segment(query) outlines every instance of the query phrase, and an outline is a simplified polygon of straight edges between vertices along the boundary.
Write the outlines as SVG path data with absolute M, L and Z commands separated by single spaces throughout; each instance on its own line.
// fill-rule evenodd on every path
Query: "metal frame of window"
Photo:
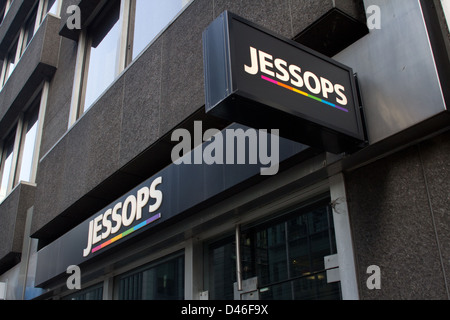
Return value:
M 138 275 L 140 275 L 144 272 L 158 267 L 164 264 L 169 262 L 173 262 L 174 260 L 182 258 L 183 260 L 183 268 L 182 272 L 183 282 L 183 287 L 184 289 L 186 275 L 185 268 L 185 254 L 184 250 L 176 252 L 152 261 L 148 263 L 132 269 L 119 275 L 115 277 L 114 282 L 115 286 L 114 295 L 114 299 L 119 300 L 120 298 L 120 294 L 122 282 L 123 279 Z M 138 292 L 133 292 L 133 295 L 138 295 L 143 294 Z M 183 297 L 185 292 L 183 291 Z
M 88 69 L 89 65 L 91 41 L 87 30 L 83 29 L 80 33 L 78 43 L 77 56 L 72 93 L 72 97 L 68 123 L 68 128 L 71 128 L 85 112 L 85 98 Z M 133 33 L 135 20 L 134 16 L 136 0 L 120 0 L 120 15 L 119 20 L 121 24 L 120 29 L 117 69 L 115 73 L 115 80 L 127 68 L 133 63 Z M 194 0 L 185 0 L 182 8 L 178 13 L 160 32 L 146 47 L 150 46 L 153 42 Z
M 33 37 L 36 33 L 46 16 L 47 15 L 49 0 L 40 0 L 35 5 L 26 18 L 24 23 L 21 27 L 17 37 L 8 51 L 8 53 L 3 61 L 3 64 L 0 75 L 0 87 L 3 88 L 12 73 L 13 70 L 10 70 L 11 66 L 10 65 L 12 60 L 15 67 L 25 52 L 27 47 Z M 29 35 L 29 24 L 34 18 L 33 34 Z M 61 4 L 61 0 L 55 0 L 59 2 L 58 3 L 57 12 L 60 12 Z M 15 51 L 14 57 L 10 57 L 10 54 L 14 49 Z
M 31 111 L 31 108 L 39 108 L 37 119 L 37 128 L 33 151 L 33 157 L 31 161 L 31 172 L 29 181 L 25 181 L 28 183 L 35 184 L 39 153 L 42 135 L 45 112 L 47 104 L 49 86 L 49 82 L 44 82 L 38 89 L 26 105 L 23 111 L 18 118 L 13 130 L 15 130 L 14 135 L 14 141 L 12 165 L 9 173 L 8 184 L 6 190 L 6 198 L 16 186 L 23 181 L 19 181 L 23 152 L 24 137 L 25 137 L 28 124 L 26 118 L 27 114 L 26 112 Z M 0 149 L 0 177 L 2 177 L 4 168 L 4 145 L 7 138 L 11 137 L 12 131 L 3 139 L 2 146 Z M 0 199 L 1 203 L 4 199 Z
M 314 250 L 311 247 L 311 239 L 316 235 L 324 231 L 328 231 L 329 245 L 330 251 L 326 256 L 336 254 L 334 228 L 329 198 L 329 195 L 325 194 L 318 197 L 310 199 L 305 203 L 301 203 L 296 207 L 283 210 L 271 217 L 267 217 L 250 224 L 237 228 L 235 238 L 231 234 L 227 237 L 228 241 L 220 240 L 217 242 L 208 242 L 205 259 L 205 263 L 210 263 L 210 249 L 219 248 L 231 241 L 232 247 L 236 246 L 236 262 L 236 275 L 233 274 L 233 280 L 235 276 L 239 289 L 239 280 L 243 281 L 244 273 L 246 278 L 255 276 L 261 272 L 257 257 L 259 251 L 256 236 L 266 234 L 266 240 L 269 241 L 269 236 L 268 232 L 274 232 L 273 226 L 282 229 L 285 237 L 277 239 L 284 248 L 285 259 L 282 263 L 286 278 L 278 280 L 272 280 L 265 282 L 259 279 L 260 284 L 266 289 L 276 287 L 282 285 L 288 285 L 290 288 L 291 296 L 295 297 L 294 289 L 294 285 L 296 281 L 324 274 L 327 270 L 323 269 L 313 270 L 313 266 L 309 264 L 314 260 L 311 255 Z M 326 229 L 317 231 L 318 230 L 311 231 L 309 223 L 306 224 L 306 233 L 300 237 L 307 241 L 308 270 L 308 274 L 297 275 L 291 270 L 290 257 L 290 243 L 295 240 L 288 238 L 289 222 L 296 218 L 305 217 L 311 222 L 308 218 L 310 214 L 316 210 L 326 208 L 327 225 Z M 244 251 L 250 260 L 244 260 Z M 205 283 L 210 282 L 212 279 L 205 279 Z M 248 270 L 252 270 L 253 274 L 248 274 Z M 239 273 L 239 262 L 242 265 Z M 269 273 L 273 277 L 278 275 Z M 207 268 L 210 272 L 211 265 Z M 269 254 L 269 246 L 266 253 Z M 239 246 L 235 245 L 239 242 Z M 232 285 L 230 289 L 232 293 Z

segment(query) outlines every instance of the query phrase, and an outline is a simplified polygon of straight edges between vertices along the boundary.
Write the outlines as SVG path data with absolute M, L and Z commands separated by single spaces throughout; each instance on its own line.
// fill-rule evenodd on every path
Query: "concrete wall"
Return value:
M 366 166 L 348 174 L 346 180 L 353 237 L 359 277 L 360 299 L 450 299 L 448 288 L 450 284 L 444 280 L 450 278 L 450 163 L 448 156 L 450 152 L 450 131 Z M 365 284 L 369 276 L 366 272 L 369 265 L 378 265 L 381 269 L 381 290 L 369 290 Z

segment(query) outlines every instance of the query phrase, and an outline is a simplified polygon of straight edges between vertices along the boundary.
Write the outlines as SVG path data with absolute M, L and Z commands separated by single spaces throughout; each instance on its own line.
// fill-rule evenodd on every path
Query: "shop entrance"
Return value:
M 340 282 L 329 283 L 324 263 L 324 257 L 336 254 L 336 244 L 332 213 L 329 199 L 324 199 L 310 206 L 298 208 L 273 219 L 267 220 L 252 226 L 242 227 L 240 244 L 242 287 L 238 297 L 249 299 L 272 300 L 328 300 L 341 299 Z M 237 277 L 236 266 L 236 237 L 232 236 L 208 245 L 208 270 L 209 298 L 231 300 L 236 298 Z

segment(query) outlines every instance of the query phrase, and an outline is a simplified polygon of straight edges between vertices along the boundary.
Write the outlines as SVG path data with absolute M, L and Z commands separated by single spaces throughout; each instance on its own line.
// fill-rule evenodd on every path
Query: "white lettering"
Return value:
M 260 66 L 261 72 L 273 77 L 275 76 L 275 73 L 273 71 L 266 69 L 269 68 L 273 68 L 273 63 L 269 62 L 273 60 L 273 59 L 272 55 L 270 55 L 262 51 L 259 51 Z
M 347 97 L 346 96 L 343 92 L 345 91 L 345 89 L 342 85 L 336 84 L 338 85 L 335 85 L 334 89 L 336 93 L 339 97 L 337 100 L 337 102 L 343 106 L 347 105 L 348 101 Z
M 102 224 L 99 223 L 102 222 L 103 218 L 103 215 L 98 215 L 94 220 L 94 226 L 93 233 L 92 244 L 95 244 L 101 241 L 102 240 L 102 236 L 98 233 L 102 230 Z
M 275 58 L 269 54 L 250 46 L 250 54 L 251 66 L 244 65 L 244 71 L 251 75 L 256 75 L 259 71 L 266 75 L 277 79 L 282 82 L 288 82 L 298 88 L 306 87 L 309 92 L 315 95 L 321 95 L 326 99 L 332 99 L 331 94 L 335 96 L 336 102 L 344 106 L 349 102 L 345 94 L 345 87 L 339 84 L 334 84 L 328 79 L 321 77 L 310 71 L 307 71 L 302 74 L 302 69 L 298 66 L 294 64 L 290 64 L 286 61 L 279 58 Z M 172 150 L 173 154 L 179 154 L 182 150 L 186 155 L 186 151 L 190 148 L 190 145 L 182 143 Z M 175 138 L 186 137 L 190 133 L 186 131 L 177 132 L 172 135 L 172 142 Z M 196 161 L 200 155 L 201 150 L 197 150 L 194 154 Z M 179 160 L 174 164 L 187 163 Z M 276 72 L 272 71 L 274 67 Z
M 290 79 L 290 75 L 286 69 L 284 68 L 287 68 L 287 62 L 281 59 L 276 59 L 274 63 L 275 63 L 275 68 L 281 73 L 276 73 L 276 77 L 281 81 L 288 82 Z
M 149 206 L 149 212 L 152 213 L 156 211 L 160 208 L 163 199 L 163 195 L 162 191 L 155 189 L 158 185 L 162 184 L 162 177 L 159 177 L 153 181 L 150 187 L 150 197 L 156 200 L 154 204 Z
M 258 53 L 256 48 L 250 47 L 251 66 L 252 67 L 248 67 L 246 64 L 244 67 L 245 71 L 250 74 L 252 75 L 256 75 L 257 74 L 259 70 L 258 61 Z
M 145 186 L 136 191 L 136 195 L 132 194 L 126 197 L 124 201 L 117 202 L 113 207 L 109 208 L 103 213 L 97 216 L 89 222 L 89 226 L 87 247 L 83 251 L 83 257 L 87 257 L 91 252 L 94 245 L 102 240 L 104 240 L 118 232 L 123 226 L 126 227 L 131 226 L 134 222 L 142 219 L 143 215 L 143 210 L 148 204 L 148 213 L 152 213 L 156 211 L 161 207 L 163 199 L 163 191 L 156 189 L 162 182 L 162 177 L 155 178 L 149 187 Z M 154 199 L 154 203 L 150 204 L 150 199 Z
M 289 65 L 289 70 L 293 78 L 291 81 L 291 84 L 300 88 L 304 86 L 304 84 L 303 80 L 301 76 L 301 68 L 295 65 L 291 65 L 290 67 Z
M 317 95 L 318 94 L 321 92 L 321 87 L 319 78 L 313 73 L 308 71 L 304 73 L 304 80 L 306 88 L 312 93 Z M 311 84 L 310 78 L 311 79 L 312 79 L 314 83 L 315 84 Z
M 112 209 L 108 209 L 104 214 L 102 223 L 103 225 L 106 229 L 107 230 L 103 232 L 102 237 L 103 240 L 107 238 L 108 238 L 111 233 L 112 229 L 112 222 L 107 218 L 112 215 Z
M 129 195 L 126 199 L 123 204 L 122 213 L 122 224 L 127 227 L 131 225 L 134 221 L 136 217 L 136 197 L 133 195 Z M 130 207 L 130 210 L 128 210 L 128 207 Z M 130 213 L 128 217 L 128 212 Z

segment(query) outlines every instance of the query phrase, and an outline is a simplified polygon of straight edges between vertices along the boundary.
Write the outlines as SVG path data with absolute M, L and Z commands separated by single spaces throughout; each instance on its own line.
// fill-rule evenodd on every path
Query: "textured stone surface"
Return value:
M 161 104 L 160 135 L 166 133 L 180 123 L 188 116 L 204 105 L 203 53 L 202 42 L 202 33 L 212 20 L 213 8 L 213 2 L 206 0 L 198 0 L 188 7 L 175 23 L 170 26 L 163 35 L 162 62 Z
M 11 193 L 0 205 L 0 268 L 2 268 L 2 259 L 12 253 L 21 253 L 22 249 L 26 217 L 27 217 L 27 210 L 33 205 L 35 192 L 35 187 L 27 184 L 19 184 Z
M 15 67 L 11 75 L 0 92 L 0 136 L 6 135 L 4 130 L 9 128 L 9 124 L 15 122 L 24 107 L 35 92 L 46 78 L 52 76 L 56 70 L 60 37 L 56 31 L 60 19 L 48 16 L 41 25 L 34 36 L 23 55 Z
M 424 172 L 426 177 L 430 203 L 432 209 L 434 222 L 435 223 L 437 240 L 441 251 L 443 268 L 446 272 L 447 282 L 450 277 L 450 131 L 444 134 L 421 144 L 420 149 Z M 450 287 L 450 282 L 446 284 Z
M 214 0 L 214 17 L 220 15 L 223 11 L 227 10 L 266 28 L 276 33 L 289 38 L 293 37 L 291 10 L 292 9 L 291 2 L 293 1 L 279 0 L 264 0 L 256 2 L 251 0 L 242 0 L 238 1 L 230 0 Z
M 410 148 L 357 170 L 347 175 L 347 183 L 352 230 L 359 275 L 360 295 L 362 299 L 446 299 L 444 276 L 441 263 L 442 259 L 436 242 L 437 236 L 445 230 L 435 229 L 431 212 L 421 159 L 421 154 L 426 154 L 426 158 L 435 159 L 440 152 L 440 144 L 436 144 L 434 148 L 429 147 L 425 153 L 417 147 Z M 382 290 L 368 290 L 366 283 L 369 276 L 365 272 L 370 265 L 378 265 L 381 269 Z M 448 160 L 446 165 L 439 165 L 433 160 L 426 166 L 433 166 L 441 176 L 444 171 L 449 175 Z M 443 204 L 438 204 L 434 210 L 445 210 L 448 206 L 444 199 Z M 432 199 L 446 191 L 430 190 Z M 443 242 L 448 241 L 448 231 L 445 235 L 441 234 Z M 427 180 L 433 176 L 427 173 Z M 443 225 L 448 228 L 447 220 Z M 428 147 L 433 142 L 427 142 Z
M 77 51 L 77 43 L 71 40 L 61 38 L 61 44 L 58 68 L 54 76 L 50 82 L 48 101 L 46 110 L 44 128 L 41 143 L 41 157 L 45 155 L 67 131 L 72 95 L 72 86 L 73 82 Z
M 127 71 L 124 77 L 124 106 L 122 116 L 122 128 L 120 146 L 120 162 L 121 166 L 126 164 L 156 141 L 159 137 L 160 102 L 161 86 L 161 46 L 162 40 L 159 39 L 147 50 L 140 57 Z

